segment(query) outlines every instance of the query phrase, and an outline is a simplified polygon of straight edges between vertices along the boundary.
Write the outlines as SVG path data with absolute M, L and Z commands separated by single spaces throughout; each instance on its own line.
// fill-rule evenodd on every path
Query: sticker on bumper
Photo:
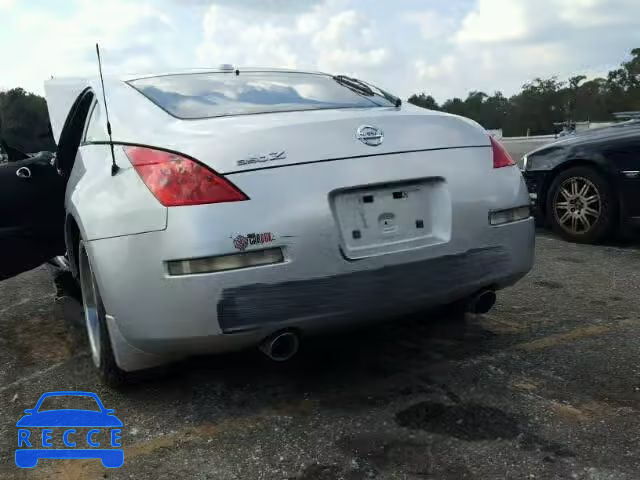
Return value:
M 263 233 L 251 233 L 244 235 L 238 235 L 233 238 L 233 244 L 235 248 L 243 252 L 248 246 L 261 245 L 272 243 L 274 240 L 274 235 L 270 232 L 265 232 Z

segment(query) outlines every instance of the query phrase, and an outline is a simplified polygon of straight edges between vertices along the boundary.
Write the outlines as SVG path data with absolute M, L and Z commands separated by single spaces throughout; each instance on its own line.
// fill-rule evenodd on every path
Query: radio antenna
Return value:
M 99 72 L 102 89 L 106 120 L 107 131 L 109 138 L 109 143 L 111 152 L 112 160 L 111 175 L 115 176 L 120 169 L 116 162 L 113 142 L 112 137 L 112 133 L 111 126 L 109 118 L 108 108 L 106 100 L 106 96 L 103 77 L 101 60 L 100 51 L 98 43 L 96 43 L 96 49 L 98 61 Z

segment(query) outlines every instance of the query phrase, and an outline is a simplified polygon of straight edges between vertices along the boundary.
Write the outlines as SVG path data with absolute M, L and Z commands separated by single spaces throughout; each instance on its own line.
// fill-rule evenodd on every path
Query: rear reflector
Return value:
M 518 221 L 526 219 L 530 217 L 530 206 L 523 206 L 510 209 L 502 210 L 498 211 L 490 212 L 489 217 L 489 223 L 493 226 L 501 225 Z
M 248 200 L 247 196 L 227 180 L 217 174 L 212 170 L 196 161 L 178 154 L 146 147 L 132 146 L 123 146 L 124 151 L 142 180 L 149 189 L 162 205 L 169 207 L 241 201 Z
M 509 154 L 502 144 L 490 136 L 491 143 L 493 155 L 493 168 L 499 168 L 516 165 L 514 161 Z
M 246 252 L 235 254 L 213 257 L 195 259 L 171 261 L 167 262 L 169 274 L 173 276 L 181 276 L 186 275 L 218 272 L 280 263 L 284 263 L 284 257 L 281 248 L 273 248 L 263 250 Z

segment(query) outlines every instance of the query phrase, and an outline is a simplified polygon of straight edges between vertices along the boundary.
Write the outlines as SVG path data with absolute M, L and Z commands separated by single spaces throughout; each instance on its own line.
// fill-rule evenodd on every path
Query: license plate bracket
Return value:
M 443 179 L 430 178 L 424 180 L 360 187 L 334 192 L 330 197 L 334 217 L 341 237 L 342 247 L 347 258 L 353 259 L 384 254 L 446 242 L 451 228 L 451 209 L 446 185 Z

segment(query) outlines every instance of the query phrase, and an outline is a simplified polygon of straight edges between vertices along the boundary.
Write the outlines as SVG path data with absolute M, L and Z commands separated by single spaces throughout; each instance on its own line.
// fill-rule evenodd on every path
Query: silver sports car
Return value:
M 105 79 L 104 94 L 99 79 L 52 79 L 45 87 L 52 127 L 58 146 L 56 165 L 66 184 L 64 237 L 71 270 L 80 282 L 93 361 L 106 382 L 120 382 L 127 373 L 193 354 L 228 351 L 259 345 L 272 359 L 285 360 L 295 353 L 302 335 L 455 302 L 468 302 L 469 308 L 482 313 L 493 306 L 494 292 L 515 283 L 531 269 L 534 255 L 534 223 L 530 217 L 528 192 L 518 169 L 503 147 L 477 124 L 464 118 L 402 104 L 398 97 L 353 77 L 302 71 L 226 68 Z M 107 112 L 112 128 L 112 141 L 107 126 Z

